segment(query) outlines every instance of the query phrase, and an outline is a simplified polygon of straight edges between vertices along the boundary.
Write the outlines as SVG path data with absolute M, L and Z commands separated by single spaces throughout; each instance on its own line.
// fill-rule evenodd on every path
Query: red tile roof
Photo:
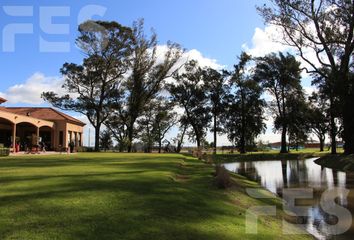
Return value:
M 1 110 L 17 114 L 28 116 L 40 119 L 51 121 L 56 121 L 65 120 L 70 122 L 76 124 L 83 126 L 86 125 L 86 124 L 79 120 L 52 108 L 34 107 L 8 107 Z

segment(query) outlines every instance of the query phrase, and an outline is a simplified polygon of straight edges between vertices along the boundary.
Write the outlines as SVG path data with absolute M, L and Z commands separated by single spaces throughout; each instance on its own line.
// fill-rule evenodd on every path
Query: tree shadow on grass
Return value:
M 104 180 L 104 175 L 100 175 L 99 179 L 70 179 L 68 183 L 46 188 L 45 187 L 37 188 L 37 192 L 33 192 L 35 187 L 26 194 L 0 197 L 0 207 L 12 212 L 8 215 L 17 218 L 16 228 L 5 224 L 0 231 L 4 237 L 14 231 L 21 229 L 38 234 L 38 227 L 43 230 L 63 228 L 63 232 L 75 239 L 147 239 L 146 236 L 169 235 L 173 233 L 170 239 L 176 234 L 183 236 L 193 236 L 197 239 L 202 239 L 206 234 L 199 234 L 195 231 L 188 230 L 188 225 L 212 218 L 217 215 L 225 216 L 225 212 L 220 209 L 210 207 L 199 193 L 195 193 L 192 189 L 182 188 L 171 181 L 154 182 L 154 179 L 148 180 L 131 179 L 127 180 L 120 179 Z M 22 204 L 26 202 L 26 209 L 19 210 L 11 208 Z M 79 206 L 70 204 L 74 199 L 82 198 Z M 37 219 L 29 225 L 25 219 Z M 3 235 L 3 230 L 7 230 L 8 234 Z M 122 195 L 126 196 L 122 200 Z
M 182 167 L 178 164 L 181 159 L 176 159 L 169 161 L 152 160 L 116 161 L 109 159 L 87 161 L 83 159 L 66 161 L 50 159 L 48 163 L 54 163 L 58 168 L 48 173 L 48 166 L 40 160 L 30 165 L 43 170 L 31 172 L 32 168 L 22 168 L 23 161 L 8 163 L 4 163 L 13 166 L 13 172 L 8 172 L 0 178 L 0 184 L 7 184 L 6 188 L 0 186 L 0 210 L 2 218 L 0 222 L 0 239 L 12 238 L 20 239 L 160 239 L 237 239 L 236 233 L 242 232 L 239 228 L 243 218 L 236 215 L 232 206 L 225 204 L 229 199 L 211 186 L 210 168 L 202 164 L 192 164 Z M 171 181 L 170 175 L 182 172 L 191 176 L 187 184 Z M 25 171 L 25 175 L 15 176 L 17 171 Z M 82 164 L 88 168 L 81 170 Z M 73 171 L 68 175 L 67 170 Z M 91 173 L 82 173 L 89 170 Z

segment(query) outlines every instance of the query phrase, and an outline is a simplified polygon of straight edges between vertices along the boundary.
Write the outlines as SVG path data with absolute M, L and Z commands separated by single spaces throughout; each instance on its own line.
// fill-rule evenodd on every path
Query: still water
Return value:
M 311 191 L 312 198 L 296 201 L 296 205 L 300 205 L 305 208 L 307 217 L 299 217 L 301 223 L 304 224 L 306 230 L 318 239 L 354 239 L 354 224 L 352 223 L 351 228 L 343 234 L 337 235 L 332 235 L 330 231 L 325 224 L 335 224 L 339 221 L 335 216 L 330 214 L 325 211 L 320 203 L 322 197 L 323 204 L 323 192 L 336 188 L 340 188 L 349 190 L 349 194 L 337 194 L 335 203 L 349 210 L 354 217 L 354 172 L 343 172 L 321 167 L 314 162 L 315 159 L 308 159 L 306 160 L 272 161 L 238 162 L 234 163 L 224 164 L 225 168 L 230 171 L 243 175 L 253 180 L 257 181 L 265 188 L 281 197 L 283 196 L 283 189 L 303 189 Z

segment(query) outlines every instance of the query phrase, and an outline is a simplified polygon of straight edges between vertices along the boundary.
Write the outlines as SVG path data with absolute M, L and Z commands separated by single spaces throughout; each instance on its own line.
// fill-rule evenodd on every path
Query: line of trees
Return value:
M 287 53 L 272 53 L 262 57 L 254 58 L 246 53 L 242 53 L 231 71 L 202 67 L 194 60 L 183 62 L 184 49 L 178 44 L 170 42 L 166 43 L 164 55 L 158 53 L 157 36 L 154 32 L 148 35 L 144 32 L 143 20 L 135 22 L 132 27 L 126 27 L 114 22 L 88 21 L 79 26 L 78 46 L 85 56 L 81 64 L 65 63 L 60 71 L 66 79 L 63 87 L 70 93 L 61 97 L 52 91 L 43 93 L 43 98 L 58 108 L 80 112 L 86 116 L 95 129 L 95 151 L 99 150 L 100 142 L 111 143 L 108 136 L 113 136 L 117 143 L 120 151 L 132 151 L 134 141 L 140 140 L 144 143 L 145 151 L 149 153 L 156 144 L 161 153 L 163 141 L 172 144 L 165 137 L 167 132 L 174 126 L 178 126 L 180 131 L 174 140 L 176 146 L 174 151 L 180 151 L 186 136 L 200 148 L 205 144 L 205 138 L 209 130 L 214 136 L 212 145 L 216 153 L 217 136 L 224 133 L 242 154 L 255 146 L 255 139 L 266 130 L 264 123 L 267 113 L 274 119 L 274 131 L 281 133 L 281 153 L 289 152 L 289 145 L 298 146 L 309 138 L 310 134 L 315 134 L 318 138 L 323 152 L 326 136 L 330 135 L 332 153 L 336 153 L 336 139 L 341 136 L 345 143 L 345 153 L 349 154 L 354 153 L 354 113 L 351 109 L 354 98 L 353 89 L 354 74 L 353 57 L 354 43 L 353 39 L 354 11 L 353 2 L 328 0 L 286 1 L 273 0 L 272 7 L 265 6 L 257 8 L 268 23 L 277 25 L 284 33 L 284 42 L 298 50 L 298 54 L 310 67 L 305 69 L 313 78 L 313 85 L 318 88 L 313 95 L 307 97 L 301 84 L 301 74 L 304 69 L 294 55 Z M 312 63 L 303 51 L 315 51 L 319 64 Z M 265 93 L 272 97 L 267 103 L 264 99 Z M 103 124 L 106 130 L 101 134 Z
M 277 39 L 282 43 L 291 47 L 297 51 L 297 55 L 309 66 L 304 69 L 313 76 L 315 81 L 312 83 L 318 87 L 320 102 L 324 102 L 327 116 L 329 121 L 329 129 L 332 145 L 332 153 L 336 153 L 336 147 L 335 136 L 341 134 L 344 141 L 344 149 L 346 154 L 354 154 L 354 111 L 352 111 L 354 99 L 353 85 L 354 81 L 353 75 L 354 69 L 353 53 L 354 47 L 354 2 L 351 0 L 289 0 L 285 1 L 279 0 L 270 0 L 271 4 L 258 7 L 258 11 L 263 17 L 266 23 L 277 27 L 283 35 L 283 39 Z M 339 120 L 342 126 L 342 132 L 337 126 Z

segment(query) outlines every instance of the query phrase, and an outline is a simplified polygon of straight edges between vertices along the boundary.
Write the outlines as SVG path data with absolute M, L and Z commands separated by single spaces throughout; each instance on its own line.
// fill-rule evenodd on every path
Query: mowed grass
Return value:
M 280 200 L 271 200 L 263 201 L 249 198 L 244 191 L 244 187 L 258 187 L 258 185 L 239 176 L 235 176 L 235 186 L 229 190 L 218 190 L 213 183 L 213 168 L 195 159 L 180 155 L 136 154 L 86 154 L 75 155 L 39 156 L 0 158 L 0 239 L 122 239 L 126 240 L 131 239 L 204 239 L 303 239 L 309 237 L 302 235 L 282 235 L 280 214 L 275 217 L 262 217 L 259 222 L 257 235 L 245 234 L 245 212 L 248 207 L 254 205 L 276 203 L 279 208 Z

